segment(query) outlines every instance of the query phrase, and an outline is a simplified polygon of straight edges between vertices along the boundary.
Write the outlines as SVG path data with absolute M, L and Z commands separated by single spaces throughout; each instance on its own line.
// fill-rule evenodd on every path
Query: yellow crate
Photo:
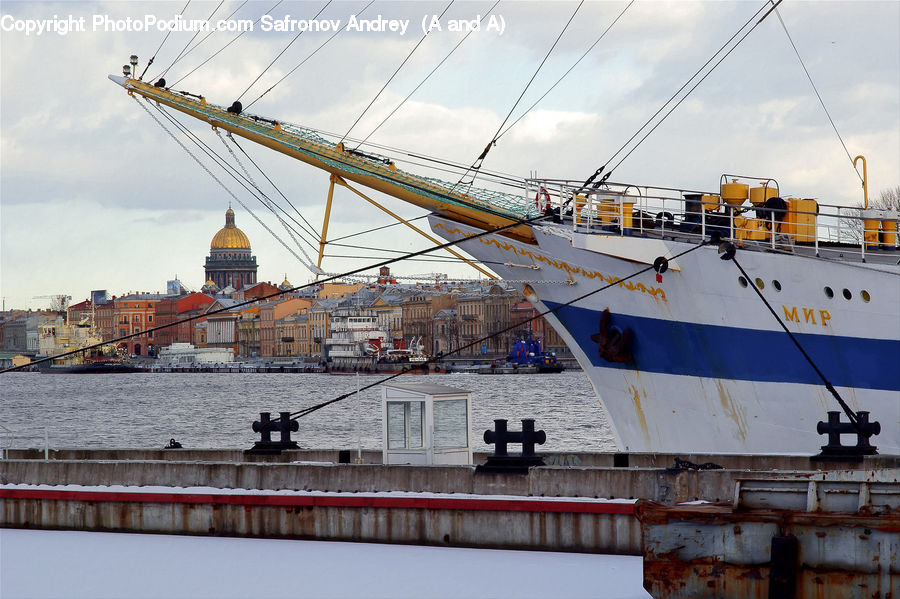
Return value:
M 816 234 L 815 225 L 816 214 L 818 211 L 818 205 L 815 199 L 809 199 L 787 198 L 788 210 L 781 228 L 783 232 L 792 235 L 797 242 L 814 242 Z

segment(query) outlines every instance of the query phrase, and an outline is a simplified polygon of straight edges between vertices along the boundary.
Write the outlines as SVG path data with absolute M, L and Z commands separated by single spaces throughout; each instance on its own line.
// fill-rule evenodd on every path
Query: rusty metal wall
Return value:
M 734 597 L 769 598 L 772 537 L 792 535 L 799 541 L 796 562 L 789 565 L 796 576 L 791 597 L 795 599 L 851 599 L 900 597 L 900 514 L 839 514 L 763 510 L 741 511 L 727 506 L 661 507 L 639 502 L 637 509 L 642 523 L 644 562 L 644 586 L 655 599 L 694 599 Z
M 441 509 L 419 509 L 335 506 L 278 507 L 261 505 L 229 505 L 194 503 L 169 503 L 2 498 L 0 502 L 0 527 L 207 535 L 354 541 L 491 548 L 499 548 L 640 555 L 640 526 L 633 514 L 607 514 Z

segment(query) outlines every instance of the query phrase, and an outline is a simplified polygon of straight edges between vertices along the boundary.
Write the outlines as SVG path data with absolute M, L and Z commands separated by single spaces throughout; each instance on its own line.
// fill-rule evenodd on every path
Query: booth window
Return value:
M 424 429 L 424 402 L 387 402 L 388 432 L 388 449 L 421 449 L 424 445 L 423 433 Z
M 468 444 L 467 436 L 468 428 L 466 399 L 458 400 L 449 400 L 435 401 L 433 406 L 434 422 L 434 449 L 466 448 Z

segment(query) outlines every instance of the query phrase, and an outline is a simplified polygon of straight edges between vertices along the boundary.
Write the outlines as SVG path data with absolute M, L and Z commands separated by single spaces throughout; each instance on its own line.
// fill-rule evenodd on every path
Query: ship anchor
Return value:
M 599 356 L 610 362 L 627 362 L 633 360 L 631 349 L 632 330 L 628 328 L 623 329 L 610 325 L 611 316 L 609 308 L 606 308 L 601 315 L 599 323 L 599 332 L 591 335 L 590 339 L 597 343 Z

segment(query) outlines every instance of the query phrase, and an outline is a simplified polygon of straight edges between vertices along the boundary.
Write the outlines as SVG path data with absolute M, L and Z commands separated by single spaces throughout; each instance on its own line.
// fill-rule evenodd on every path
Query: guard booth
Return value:
M 466 390 L 435 384 L 387 384 L 382 387 L 383 455 L 383 464 L 443 465 L 462 464 L 473 464 L 470 427 L 471 393 Z

